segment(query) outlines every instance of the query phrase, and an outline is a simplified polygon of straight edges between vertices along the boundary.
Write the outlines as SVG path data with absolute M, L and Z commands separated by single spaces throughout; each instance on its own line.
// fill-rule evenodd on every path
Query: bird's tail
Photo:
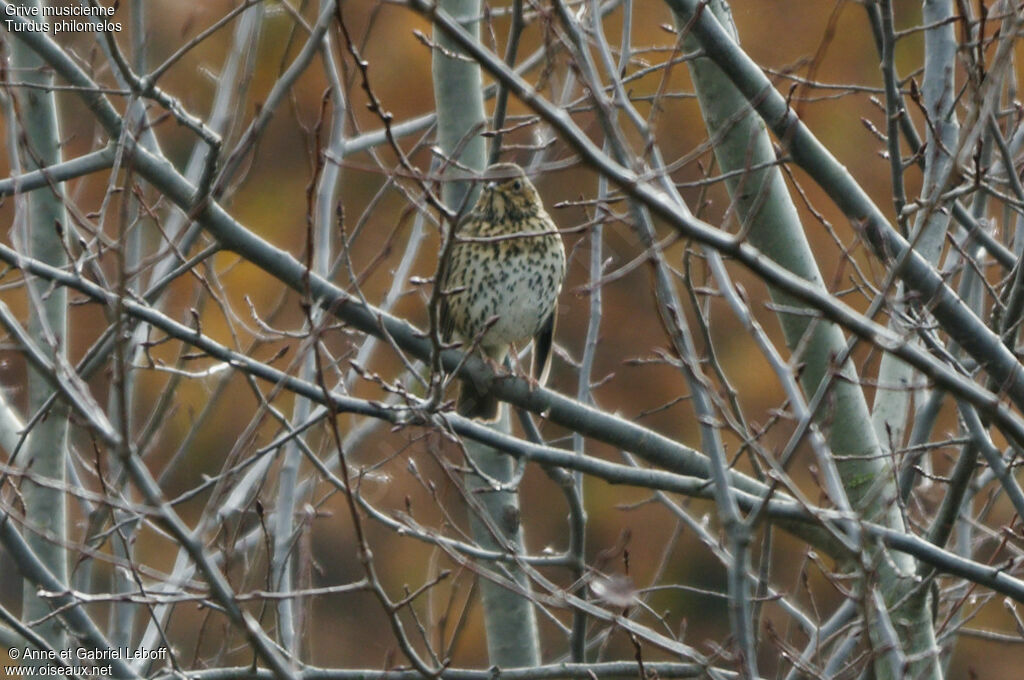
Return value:
M 461 384 L 456 406 L 458 414 L 465 417 L 479 420 L 485 422 L 494 422 L 498 420 L 499 410 L 499 402 L 492 394 L 478 390 L 471 380 L 465 380 Z

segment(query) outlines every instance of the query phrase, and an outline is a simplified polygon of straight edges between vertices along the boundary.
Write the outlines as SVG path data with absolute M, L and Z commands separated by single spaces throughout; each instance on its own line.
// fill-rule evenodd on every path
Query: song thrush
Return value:
M 475 346 L 487 357 L 499 364 L 505 360 L 511 346 L 532 338 L 534 342 L 532 375 L 540 384 L 545 380 L 553 341 L 557 298 L 565 275 L 566 261 L 562 241 L 535 188 L 519 165 L 502 163 L 487 168 L 486 177 L 491 180 L 484 186 L 474 207 L 456 227 L 455 239 L 443 278 L 440 308 L 440 332 L 446 342 L 457 336 L 463 341 L 463 350 Z M 496 398 L 470 381 L 463 381 L 455 408 L 460 415 L 487 421 L 495 421 L 500 410 Z

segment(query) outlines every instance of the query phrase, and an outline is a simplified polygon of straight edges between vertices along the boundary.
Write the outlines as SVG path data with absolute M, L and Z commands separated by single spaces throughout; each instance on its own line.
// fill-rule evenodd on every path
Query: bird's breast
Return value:
M 564 250 L 557 233 L 540 237 L 461 244 L 458 248 L 467 250 L 458 254 L 465 268 L 459 277 L 462 290 L 452 295 L 449 304 L 457 312 L 454 319 L 456 329 L 465 340 L 471 341 L 487 328 L 479 343 L 485 348 L 498 348 L 525 341 L 534 336 L 554 309 L 565 272 Z

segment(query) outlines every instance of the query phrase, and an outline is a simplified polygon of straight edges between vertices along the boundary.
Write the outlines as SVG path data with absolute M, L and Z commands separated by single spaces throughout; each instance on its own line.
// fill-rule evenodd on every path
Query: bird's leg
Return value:
M 482 348 L 481 354 L 485 364 L 488 366 L 495 375 L 503 375 L 506 371 L 506 367 L 504 361 L 508 351 L 508 347 L 502 348 Z
M 536 376 L 533 375 L 529 367 L 524 367 L 520 361 L 519 354 L 514 345 L 511 345 L 509 354 L 510 358 L 510 362 L 515 368 L 512 372 L 520 374 L 528 381 L 528 389 L 530 393 L 542 386 Z

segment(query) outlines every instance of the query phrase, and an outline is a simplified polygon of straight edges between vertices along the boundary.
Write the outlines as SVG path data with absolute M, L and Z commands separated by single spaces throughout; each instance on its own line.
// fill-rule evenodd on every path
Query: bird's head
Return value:
M 542 202 L 535 188 L 522 168 L 512 163 L 492 164 L 484 174 L 487 181 L 478 200 L 477 209 L 481 209 L 496 218 L 517 219 L 537 214 L 542 208 Z

